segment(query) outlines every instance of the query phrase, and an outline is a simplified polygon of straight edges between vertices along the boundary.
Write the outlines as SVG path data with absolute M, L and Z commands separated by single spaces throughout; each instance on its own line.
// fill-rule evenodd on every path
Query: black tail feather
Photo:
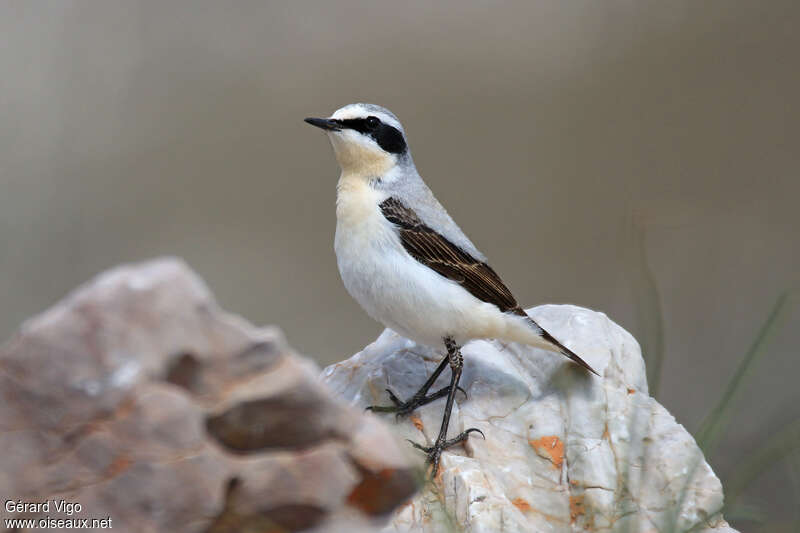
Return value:
M 553 344 L 559 348 L 562 354 L 568 357 L 573 361 L 598 376 L 601 375 L 593 369 L 593 368 L 580 357 L 568 348 L 566 347 L 545 330 L 539 326 L 542 332 L 542 337 L 547 341 Z
M 591 372 L 600 377 L 600 374 L 597 372 L 579 356 L 565 346 L 554 337 L 537 323 L 523 310 L 520 308 L 516 313 L 525 316 L 540 333 L 543 339 L 557 347 L 562 354 L 566 356 L 579 365 Z

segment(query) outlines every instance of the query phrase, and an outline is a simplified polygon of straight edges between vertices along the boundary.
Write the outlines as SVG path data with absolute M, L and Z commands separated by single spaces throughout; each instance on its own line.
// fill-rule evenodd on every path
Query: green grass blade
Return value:
M 696 440 L 707 460 L 713 452 L 715 446 L 727 426 L 730 416 L 733 400 L 737 392 L 755 365 L 764 355 L 771 340 L 782 325 L 789 314 L 794 302 L 790 297 L 795 291 L 788 290 L 781 293 L 755 339 L 734 373 L 718 403 L 706 417 L 698 430 Z M 702 457 L 698 456 L 689 468 L 676 510 L 665 530 L 671 532 L 676 531 L 679 515 L 685 501 L 693 478 L 702 461 Z
M 726 521 L 730 522 L 735 521 L 746 521 L 761 524 L 766 523 L 768 516 L 764 511 L 757 507 L 749 505 L 739 505 L 729 508 L 726 505 L 724 513 Z
M 631 254 L 629 276 L 633 293 L 633 302 L 635 309 L 637 336 L 642 348 L 642 353 L 646 363 L 647 379 L 651 396 L 658 399 L 662 365 L 665 347 L 661 296 L 654 275 L 647 258 L 645 237 L 646 229 L 643 215 L 634 213 L 630 217 L 628 228 Z
M 757 362 L 763 357 L 770 342 L 785 320 L 793 306 L 790 297 L 792 291 L 787 290 L 780 295 L 754 341 L 734 373 L 718 403 L 701 424 L 697 434 L 697 442 L 705 454 L 707 458 L 711 456 L 729 420 L 732 407 L 732 400 L 744 381 L 746 376 L 751 372 Z
M 750 452 L 738 462 L 738 466 L 733 476 L 726 482 L 726 509 L 735 509 L 735 505 L 739 497 L 758 476 L 772 465 L 800 449 L 800 419 L 793 422 L 775 435 L 770 436 L 762 446 L 754 452 Z

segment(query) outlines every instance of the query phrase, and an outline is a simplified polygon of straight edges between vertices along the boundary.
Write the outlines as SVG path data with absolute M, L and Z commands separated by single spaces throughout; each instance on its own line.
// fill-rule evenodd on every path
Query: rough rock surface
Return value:
M 530 310 L 531 316 L 591 364 L 603 377 L 590 375 L 561 356 L 526 346 L 478 340 L 463 347 L 465 366 L 461 384 L 468 397 L 458 394 L 449 435 L 474 426 L 485 432 L 486 441 L 474 434 L 464 446 L 444 452 L 440 474 L 434 482 L 395 514 L 387 531 L 424 531 L 513 532 L 612 531 L 647 532 L 688 531 L 733 532 L 719 513 L 723 502 L 722 486 L 704 459 L 692 436 L 648 393 L 643 360 L 636 340 L 603 314 L 572 306 L 543 306 Z M 401 398 L 409 398 L 431 373 L 442 356 L 386 330 L 375 342 L 350 359 L 328 367 L 323 374 L 327 385 L 358 407 L 389 402 L 385 389 L 389 387 Z M 444 402 L 441 398 L 397 423 L 397 431 L 410 440 L 430 444 L 438 435 Z M 448 385 L 449 371 L 445 371 L 432 390 Z
M 100 519 L 110 517 L 114 531 L 161 532 L 252 532 L 372 530 L 419 486 L 404 450 L 383 422 L 333 398 L 319 382 L 317 366 L 291 352 L 276 329 L 258 329 L 218 308 L 206 286 L 179 260 L 167 259 L 115 269 L 101 275 L 49 310 L 25 323 L 15 337 L 0 349 L 0 493 L 5 497 L 1 518 Z M 5 499 L 23 503 L 49 502 L 49 508 L 8 512 Z M 54 502 L 63 499 L 82 508 L 71 516 L 57 510 Z

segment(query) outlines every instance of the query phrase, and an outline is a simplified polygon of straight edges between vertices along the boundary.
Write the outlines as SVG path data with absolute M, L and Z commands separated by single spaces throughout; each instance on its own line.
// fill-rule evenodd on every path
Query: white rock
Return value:
M 722 487 L 690 434 L 648 393 L 644 364 L 638 344 L 632 336 L 602 314 L 573 306 L 547 305 L 528 311 L 542 326 L 589 362 L 603 377 L 592 376 L 559 355 L 526 346 L 478 340 L 464 346 L 465 368 L 460 384 L 467 391 L 467 399 L 459 392 L 450 425 L 450 436 L 472 426 L 483 430 L 487 440 L 474 433 L 463 447 L 452 448 L 443 454 L 440 477 L 408 505 L 397 510 L 387 531 L 440 531 L 447 527 L 470 532 L 628 531 L 633 532 L 698 531 L 733 532 L 720 514 L 723 501 Z M 351 358 L 326 368 L 322 378 L 338 394 L 358 406 L 388 403 L 387 386 L 404 399 L 412 396 L 443 356 L 386 330 L 376 341 Z M 437 436 L 445 400 L 440 398 L 395 425 L 402 437 L 429 445 Z M 432 390 L 449 384 L 449 371 L 445 371 Z

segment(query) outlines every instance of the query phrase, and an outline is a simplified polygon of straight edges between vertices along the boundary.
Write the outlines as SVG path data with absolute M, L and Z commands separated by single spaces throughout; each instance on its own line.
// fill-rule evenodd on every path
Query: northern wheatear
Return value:
M 419 343 L 435 347 L 444 345 L 447 354 L 432 375 L 412 398 L 404 402 L 388 391 L 394 406 L 370 408 L 374 411 L 393 412 L 403 415 L 446 394 L 447 400 L 440 433 L 432 447 L 415 446 L 425 451 L 435 477 L 442 450 L 466 439 L 472 428 L 451 439 L 446 439 L 449 420 L 463 365 L 460 347 L 468 340 L 490 338 L 527 344 L 563 354 L 586 369 L 597 374 L 589 365 L 529 317 L 481 253 L 458 227 L 425 184 L 417 171 L 408 148 L 403 128 L 395 115 L 380 106 L 358 103 L 343 107 L 328 118 L 307 118 L 305 122 L 326 130 L 342 172 L 337 187 L 335 249 L 339 270 L 346 289 L 371 317 L 400 334 Z M 428 395 L 435 380 L 449 364 L 452 372 L 450 386 Z

